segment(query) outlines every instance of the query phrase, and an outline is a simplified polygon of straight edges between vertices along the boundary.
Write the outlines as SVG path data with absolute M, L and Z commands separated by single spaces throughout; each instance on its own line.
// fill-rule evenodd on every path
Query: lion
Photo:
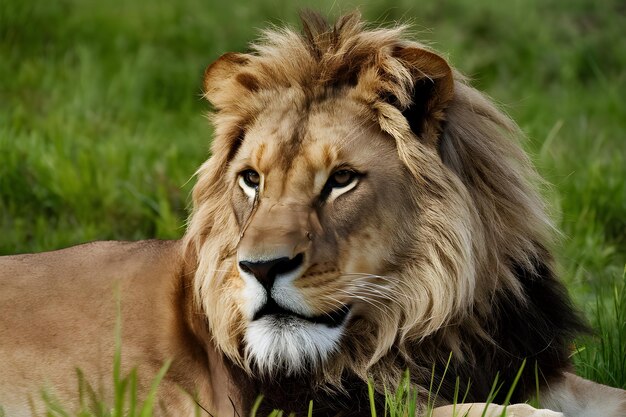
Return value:
M 406 370 L 419 398 L 418 414 L 500 416 L 508 387 L 518 378 L 507 412 L 516 416 L 624 416 L 626 392 L 574 376 L 570 359 L 572 338 L 589 330 L 555 274 L 550 249 L 555 232 L 536 189 L 542 182 L 519 144 L 521 133 L 515 124 L 433 50 L 406 37 L 404 27 L 369 29 L 355 11 L 330 24 L 317 13 L 304 14 L 302 34 L 290 28 L 268 29 L 248 53 L 227 53 L 207 68 L 204 77 L 204 96 L 213 106 L 212 156 L 198 169 L 192 211 L 184 237 L 178 241 L 95 242 L 53 252 L 3 257 L 0 261 L 0 370 L 0 403 L 9 417 L 42 413 L 41 388 L 76 407 L 75 368 L 79 368 L 96 391 L 109 398 L 117 318 L 121 323 L 123 373 L 137 367 L 140 394 L 146 394 L 151 379 L 168 360 L 170 366 L 158 389 L 158 415 L 248 415 L 257 396 L 264 395 L 258 415 L 277 407 L 303 416 L 313 400 L 313 415 L 370 416 L 368 381 L 373 384 L 375 406 L 383 407 L 385 390 L 399 385 Z M 523 403 L 537 391 L 540 410 Z M 454 405 L 456 389 L 465 395 L 465 405 Z M 489 396 L 495 380 L 505 388 Z

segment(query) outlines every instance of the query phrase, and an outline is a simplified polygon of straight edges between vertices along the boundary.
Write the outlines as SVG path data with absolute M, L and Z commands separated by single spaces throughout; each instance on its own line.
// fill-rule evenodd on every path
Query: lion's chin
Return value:
M 265 375 L 274 375 L 281 374 L 289 376 L 298 374 L 315 369 L 325 362 L 330 355 L 337 350 L 345 323 L 338 326 L 330 326 L 326 324 L 316 323 L 294 316 L 284 315 L 267 315 L 249 323 L 245 334 L 246 354 L 246 359 L 251 368 Z

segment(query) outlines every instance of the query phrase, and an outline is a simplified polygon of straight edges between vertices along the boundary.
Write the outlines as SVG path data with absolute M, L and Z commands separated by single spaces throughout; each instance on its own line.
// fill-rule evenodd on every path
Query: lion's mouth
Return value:
M 289 319 L 294 318 L 313 323 L 325 325 L 329 327 L 337 327 L 343 324 L 350 311 L 350 306 L 346 305 L 334 311 L 315 316 L 306 316 L 279 306 L 271 297 L 266 304 L 253 316 L 253 322 L 267 316 L 272 316 L 278 319 Z

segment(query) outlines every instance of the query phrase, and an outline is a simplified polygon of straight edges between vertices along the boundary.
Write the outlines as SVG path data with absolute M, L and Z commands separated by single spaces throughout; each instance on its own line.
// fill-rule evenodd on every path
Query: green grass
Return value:
M 598 331 L 596 336 L 578 341 L 575 359 L 581 375 L 626 389 L 626 312 L 624 266 L 626 262 L 626 111 L 626 52 L 621 42 L 626 21 L 626 9 L 620 0 L 522 1 L 458 0 L 417 2 L 409 0 L 354 2 L 265 0 L 223 5 L 200 0 L 165 1 L 115 0 L 5 0 L 0 3 L 0 254 L 49 250 L 97 239 L 177 238 L 182 235 L 193 171 L 207 158 L 211 132 L 204 117 L 208 105 L 199 98 L 203 68 L 225 51 L 242 50 L 267 23 L 297 22 L 297 9 L 308 6 L 336 15 L 360 4 L 365 17 L 376 22 L 412 21 L 417 36 L 445 54 L 454 65 L 473 78 L 475 85 L 495 98 L 529 135 L 526 146 L 544 177 L 554 186 L 545 192 L 554 209 L 554 217 L 563 234 L 556 251 L 563 278 L 577 302 Z
M 610 385 L 626 389 L 626 269 L 622 277 L 622 283 L 606 290 L 596 296 L 596 305 L 591 315 L 593 328 L 598 332 L 595 339 L 581 341 L 578 347 L 575 358 L 579 373 L 593 380 L 602 381 Z

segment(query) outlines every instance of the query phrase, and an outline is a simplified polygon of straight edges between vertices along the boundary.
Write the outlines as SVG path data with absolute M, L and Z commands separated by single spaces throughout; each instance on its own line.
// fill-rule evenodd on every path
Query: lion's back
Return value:
M 164 241 L 143 241 L 135 242 L 99 241 L 45 253 L 16 255 L 0 257 L 0 306 L 3 312 L 3 320 L 0 324 L 0 336 L 9 326 L 7 319 L 20 320 L 17 313 L 25 317 L 39 316 L 39 320 L 29 322 L 30 326 L 46 328 L 54 327 L 53 323 L 65 322 L 71 319 L 71 311 L 81 310 L 85 315 L 101 306 L 107 293 L 111 293 L 117 285 L 121 292 L 127 284 L 147 273 L 146 268 L 154 267 L 157 259 L 167 252 L 172 243 Z M 45 325 L 41 322 L 51 322 Z

